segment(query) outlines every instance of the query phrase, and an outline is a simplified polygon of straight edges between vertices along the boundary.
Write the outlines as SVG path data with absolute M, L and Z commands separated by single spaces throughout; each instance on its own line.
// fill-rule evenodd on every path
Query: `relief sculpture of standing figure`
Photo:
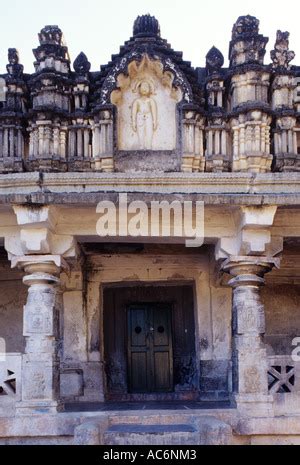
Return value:
M 153 135 L 157 128 L 157 105 L 153 97 L 151 97 L 152 92 L 150 83 L 145 80 L 138 85 L 138 89 L 140 97 L 135 100 L 133 104 L 132 113 L 132 124 L 134 132 L 136 132 L 138 136 L 139 146 L 138 148 L 141 150 L 152 150 Z

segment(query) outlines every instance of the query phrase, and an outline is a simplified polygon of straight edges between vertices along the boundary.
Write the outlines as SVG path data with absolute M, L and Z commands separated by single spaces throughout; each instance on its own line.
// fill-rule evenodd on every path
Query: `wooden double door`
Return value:
M 174 387 L 173 380 L 173 360 L 172 337 L 172 313 L 171 306 L 167 304 L 148 304 L 129 305 L 127 308 L 127 334 L 128 356 L 128 381 L 129 391 L 132 393 L 172 392 Z

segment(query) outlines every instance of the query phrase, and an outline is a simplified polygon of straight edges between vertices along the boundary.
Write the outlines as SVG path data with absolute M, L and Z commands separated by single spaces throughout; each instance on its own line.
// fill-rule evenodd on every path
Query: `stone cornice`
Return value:
M 113 173 L 51 173 L 43 174 L 34 172 L 30 173 L 0 175 L 0 204 L 14 203 L 19 204 L 25 203 L 42 204 L 52 203 L 85 204 L 97 202 L 101 193 L 101 199 L 108 198 L 121 192 L 126 192 L 130 195 L 143 194 L 147 201 L 147 196 L 156 197 L 164 196 L 165 199 L 170 196 L 186 200 L 202 200 L 209 204 L 225 204 L 282 205 L 300 205 L 300 175 L 296 173 L 275 173 L 261 174 L 239 173 L 142 173 L 129 174 Z

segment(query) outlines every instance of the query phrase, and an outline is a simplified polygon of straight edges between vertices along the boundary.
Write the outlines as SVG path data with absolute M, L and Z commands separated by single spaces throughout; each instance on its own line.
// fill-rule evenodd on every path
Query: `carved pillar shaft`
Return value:
M 233 152 L 234 158 L 237 158 L 239 153 L 239 129 L 238 127 L 234 127 L 233 130 Z
M 223 155 L 227 155 L 227 135 L 225 130 L 222 130 L 221 141 L 222 153 Z
M 201 142 L 201 135 L 200 137 L 201 130 L 199 126 L 197 124 L 195 127 L 195 155 L 198 156 L 200 155 L 201 149 L 200 150 Z
M 287 144 L 287 132 L 288 131 L 284 130 L 283 129 L 281 138 L 282 144 L 282 151 L 283 153 L 287 153 L 288 149 Z
M 8 157 L 9 151 L 9 140 L 8 129 L 6 128 L 4 128 L 4 132 L 3 149 L 3 155 L 4 157 Z
M 60 155 L 64 160 L 66 157 L 66 136 L 67 138 L 66 132 L 65 130 L 61 130 L 60 133 Z
M 38 143 L 38 153 L 39 155 L 43 155 L 44 151 L 44 128 L 43 126 L 39 126 L 38 131 L 38 138 L 39 136 Z
M 294 149 L 293 145 L 294 145 L 293 135 L 293 131 L 290 129 L 288 132 L 288 153 L 294 153 L 294 152 L 293 148 Z
M 99 125 L 95 125 L 93 129 L 93 156 L 94 158 L 99 156 L 100 154 L 100 129 Z
M 294 129 L 293 134 L 293 151 L 294 151 L 293 153 L 297 154 L 297 133 Z
M 269 156 L 271 153 L 271 139 L 270 135 L 271 129 L 270 125 L 267 125 L 266 128 L 266 152 Z
M 82 129 L 78 129 L 77 132 L 77 155 L 78 157 L 82 157 L 83 155 L 83 142 L 82 133 Z
M 245 125 L 240 125 L 240 137 L 239 146 L 240 152 L 241 154 L 245 154 Z
M 265 153 L 266 151 L 266 135 L 267 137 L 266 129 L 266 125 L 264 122 L 261 127 L 261 152 Z
M 89 129 L 84 129 L 84 157 L 87 158 L 88 158 L 90 154 L 89 153 Z
M 19 128 L 18 127 L 17 134 L 17 156 L 21 158 L 23 155 L 23 137 L 22 130 Z
M 3 156 L 3 130 L 4 129 L 0 128 L 0 158 L 4 157 Z
M 255 128 L 255 152 L 260 152 L 261 150 L 261 128 L 259 124 L 257 124 Z
M 22 281 L 29 287 L 27 302 L 24 307 L 23 334 L 26 339 L 26 348 L 23 356 L 22 395 L 22 400 L 17 406 L 18 414 L 39 413 L 54 413 L 60 409 L 59 400 L 59 364 L 58 349 L 59 327 L 59 309 L 57 299 L 60 281 L 59 277 L 62 260 L 60 256 L 29 256 L 13 259 L 13 266 L 21 267 L 26 274 Z
M 208 135 L 208 155 L 212 155 L 213 153 L 213 131 L 211 130 L 209 130 Z
M 14 157 L 15 153 L 15 130 L 14 128 L 10 128 L 9 131 L 9 155 L 12 159 Z
M 220 153 L 220 132 L 221 131 L 217 130 L 215 132 L 215 152 L 214 150 L 215 155 L 219 155 Z
M 76 137 L 75 130 L 73 130 L 71 129 L 69 133 L 69 158 L 71 158 L 75 156 L 76 154 L 76 148 L 75 150 L 76 144 Z
M 263 415 L 272 415 L 272 397 L 268 395 L 268 368 L 267 355 L 262 336 L 265 332 L 265 320 L 264 307 L 260 298 L 260 287 L 264 285 L 264 274 L 270 271 L 274 266 L 279 264 L 278 259 L 272 259 L 265 257 L 232 257 L 223 264 L 222 269 L 234 277 L 229 283 L 233 289 L 233 304 L 232 308 L 233 316 L 232 320 L 233 338 L 233 391 L 238 408 L 250 414 L 259 409 Z
M 220 90 L 217 94 L 217 103 L 218 107 L 222 107 L 223 105 L 223 92 L 221 91 Z
M 53 154 L 57 156 L 58 156 L 60 152 L 59 148 L 60 144 L 60 132 L 59 128 L 55 128 L 53 131 Z

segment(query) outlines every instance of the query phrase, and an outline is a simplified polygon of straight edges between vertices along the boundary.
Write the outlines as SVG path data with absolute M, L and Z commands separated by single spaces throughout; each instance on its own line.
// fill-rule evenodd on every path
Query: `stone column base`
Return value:
M 31 401 L 33 402 L 28 401 L 24 401 L 16 403 L 16 415 L 23 416 L 45 414 L 56 414 L 63 411 L 64 407 L 63 403 L 55 401 Z
M 238 411 L 242 415 L 253 417 L 274 417 L 273 400 L 273 396 L 260 394 L 235 394 L 234 398 Z

